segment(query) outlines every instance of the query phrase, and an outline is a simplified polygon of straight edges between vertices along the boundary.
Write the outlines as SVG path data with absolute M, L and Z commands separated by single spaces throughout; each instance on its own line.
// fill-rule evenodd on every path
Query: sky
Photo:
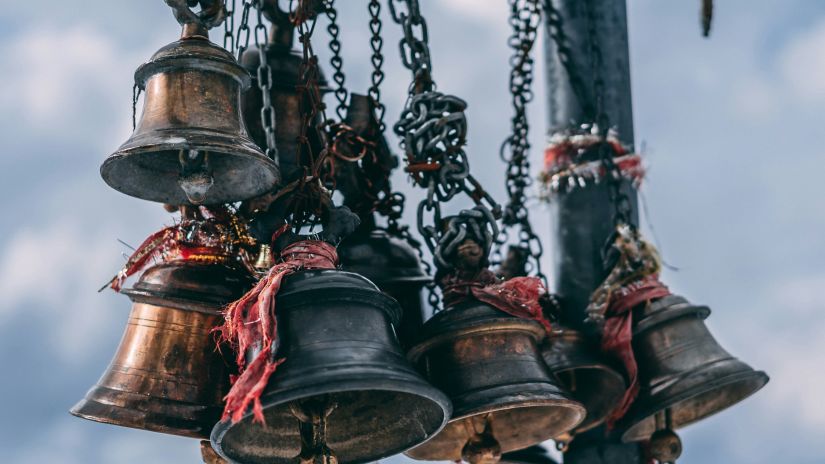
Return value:
M 628 5 L 632 83 L 636 139 L 649 172 L 641 193 L 664 260 L 679 269 L 666 271 L 662 277 L 673 290 L 715 310 L 707 323 L 724 348 L 772 377 L 763 391 L 733 408 L 683 430 L 684 455 L 679 464 L 821 463 L 825 450 L 825 250 L 822 243 L 825 230 L 825 147 L 817 140 L 825 98 L 825 3 L 801 0 L 732 0 L 717 2 L 711 38 L 700 38 L 698 1 L 630 0 Z M 13 2 L 0 11 L 0 197 L 7 199 L 0 220 L 0 352 L 5 354 L 7 374 L 0 376 L 0 397 L 5 402 L 0 419 L 0 445 L 5 463 L 161 463 L 200 462 L 197 441 L 94 423 L 71 417 L 67 411 L 104 372 L 123 331 L 130 304 L 125 296 L 95 291 L 122 265 L 124 248 L 116 239 L 134 244 L 172 220 L 158 205 L 127 197 L 106 187 L 97 168 L 131 133 L 131 88 L 134 69 L 160 47 L 177 38 L 177 26 L 164 2 L 118 2 L 87 0 L 80 8 L 76 2 Z M 497 148 L 509 129 L 510 108 L 507 91 L 508 29 L 505 0 L 423 0 L 421 6 L 429 24 L 435 78 L 440 90 L 462 96 L 469 104 L 469 159 L 476 175 L 500 201 L 504 190 Z M 344 65 L 350 90 L 365 93 L 369 79 L 366 1 L 348 0 L 341 12 Z M 397 57 L 398 30 L 385 12 L 387 79 L 383 89 L 390 119 L 399 113 L 410 78 Z M 532 159 L 537 167 L 546 141 L 542 66 L 538 66 L 536 103 L 530 108 Z M 534 198 L 530 209 L 538 230 L 549 238 L 550 210 Z M 413 203 L 420 196 L 399 173 L 394 180 Z

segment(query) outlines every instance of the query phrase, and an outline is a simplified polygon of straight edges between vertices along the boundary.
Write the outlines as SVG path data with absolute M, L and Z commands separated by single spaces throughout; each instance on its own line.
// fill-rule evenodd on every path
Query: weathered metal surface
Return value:
M 136 85 L 146 91 L 143 113 L 132 136 L 101 165 L 101 175 L 110 186 L 126 194 L 143 199 L 176 205 L 193 203 L 214 204 L 233 202 L 257 196 L 273 189 L 280 179 L 277 163 L 267 158 L 249 136 L 240 112 L 241 91 L 249 87 L 250 77 L 229 52 L 211 43 L 207 38 L 195 35 L 172 43 L 160 49 L 150 61 L 139 67 L 135 74 Z
M 625 391 L 626 382 L 623 376 L 604 360 L 596 348 L 578 331 L 556 324 L 553 332 L 542 346 L 542 356 L 553 374 L 558 378 L 573 398 L 583 404 L 587 412 L 585 420 L 574 430 L 577 434 L 602 424 L 607 415 L 620 401 Z
M 425 323 L 421 336 L 422 342 L 411 349 L 408 355 L 433 384 L 447 393 L 453 402 L 454 412 L 451 421 L 443 431 L 424 444 L 407 452 L 413 459 L 434 460 L 456 460 L 471 457 L 465 447 L 480 436 L 491 435 L 491 443 L 504 453 L 543 442 L 574 428 L 584 419 L 585 411 L 580 404 L 568 398 L 541 360 L 538 345 L 545 335 L 542 326 L 534 321 L 512 317 L 476 300 L 469 300 L 439 313 Z
M 626 441 L 647 440 L 656 430 L 655 414 L 668 410 L 672 429 L 677 429 L 695 422 L 735 404 L 756 392 L 768 382 L 768 375 L 754 369 L 726 352 L 711 335 L 703 321 L 710 313 L 710 308 L 690 304 L 682 297 L 672 295 L 661 299 L 650 305 L 639 307 L 634 315 L 633 349 L 639 366 L 640 394 L 619 426 L 623 430 L 622 439 Z
M 294 411 L 304 409 L 307 404 L 320 401 L 334 407 L 326 418 L 326 444 L 340 463 L 358 463 L 372 461 L 401 452 L 422 442 L 440 430 L 450 417 L 451 408 L 447 397 L 427 383 L 407 361 L 397 343 L 393 328 L 400 320 L 400 307 L 363 277 L 347 272 L 327 270 L 299 272 L 287 278 L 277 297 L 277 311 L 280 341 L 277 356 L 286 359 L 272 376 L 261 398 L 266 425 L 253 423 L 251 411 L 238 423 L 221 422 L 213 429 L 212 446 L 225 458 L 246 463 L 297 463 L 302 446 L 300 422 Z
M 228 391 L 231 360 L 225 359 L 216 351 L 212 329 L 222 322 L 221 307 L 241 295 L 250 284 L 238 272 L 220 265 L 204 265 L 178 262 L 158 265 L 146 271 L 135 287 L 124 291 L 134 302 L 125 333 L 111 363 L 99 381 L 71 411 L 72 415 L 100 422 L 178 435 L 205 438 L 221 416 L 223 395 Z

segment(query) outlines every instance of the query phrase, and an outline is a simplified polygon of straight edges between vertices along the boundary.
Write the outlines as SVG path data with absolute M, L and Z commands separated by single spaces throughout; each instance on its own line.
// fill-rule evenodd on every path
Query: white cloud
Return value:
M 782 51 L 779 61 L 780 72 L 785 82 L 783 87 L 787 88 L 801 99 L 810 99 L 820 102 L 825 98 L 825 51 L 825 19 L 810 29 L 794 38 Z

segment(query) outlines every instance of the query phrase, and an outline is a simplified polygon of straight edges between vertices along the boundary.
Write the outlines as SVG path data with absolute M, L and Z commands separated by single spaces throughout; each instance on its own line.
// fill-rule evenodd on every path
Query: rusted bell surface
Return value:
M 399 322 L 400 310 L 397 303 L 366 279 L 356 274 L 334 270 L 300 272 L 287 277 L 277 296 L 277 308 L 280 343 L 277 356 L 285 359 L 272 376 L 261 398 L 266 426 L 254 423 L 251 410 L 238 422 L 223 421 L 216 425 L 211 436 L 213 447 L 226 459 L 246 463 L 298 463 L 301 450 L 301 423 L 298 418 L 310 404 L 325 404 L 328 408 L 325 445 L 340 463 L 358 463 L 372 461 L 401 452 L 424 441 L 442 428 L 449 418 L 451 407 L 445 395 L 428 384 L 407 361 L 397 343 L 392 326 Z
M 110 186 L 130 196 L 175 205 L 195 203 L 212 204 L 235 202 L 262 194 L 273 189 L 280 179 L 277 163 L 267 158 L 248 134 L 240 111 L 241 91 L 249 87 L 250 77 L 229 52 L 213 44 L 205 37 L 194 35 L 172 43 L 162 48 L 146 63 L 139 67 L 135 74 L 135 81 L 139 88 L 145 89 L 145 102 L 142 115 L 132 136 L 101 165 L 101 175 Z
M 501 463 L 508 464 L 558 464 L 555 460 L 550 457 L 546 449 L 539 445 L 535 445 L 524 449 L 504 454 L 501 459 Z
M 600 356 L 596 347 L 586 339 L 581 332 L 555 323 L 553 332 L 542 346 L 542 355 L 547 365 L 574 399 L 582 403 L 587 412 L 586 419 L 574 430 L 578 433 L 588 430 L 602 423 L 610 412 L 621 400 L 626 388 L 625 378 Z
M 482 454 L 471 445 L 481 436 L 490 435 L 502 453 L 517 450 L 551 439 L 574 428 L 584 419 L 585 411 L 581 405 L 568 397 L 558 385 L 541 359 L 538 346 L 544 335 L 544 329 L 536 322 L 510 316 L 476 300 L 468 300 L 439 313 L 425 323 L 422 333 L 422 342 L 409 351 L 409 357 L 434 385 L 447 393 L 453 403 L 454 411 L 452 419 L 444 430 L 426 443 L 407 452 L 411 458 L 426 460 L 457 460 Z
M 656 430 L 656 414 L 667 410 L 672 428 L 676 429 L 691 424 L 737 403 L 760 389 L 770 380 L 765 373 L 754 369 L 730 355 L 715 340 L 703 322 L 710 313 L 709 307 L 693 305 L 680 296 L 671 295 L 635 310 L 634 316 L 633 349 L 639 368 L 640 394 L 618 427 L 626 429 L 621 437 L 625 441 L 647 440 Z
M 219 420 L 222 410 L 222 398 L 228 389 L 228 362 L 216 350 L 211 330 L 222 322 L 221 307 L 243 294 L 250 284 L 239 272 L 218 264 L 207 265 L 182 262 L 171 262 L 155 266 L 147 270 L 133 288 L 124 291 L 134 302 L 124 336 L 111 363 L 99 381 L 70 412 L 76 416 L 100 422 L 190 437 L 207 437 L 213 425 Z
M 265 53 L 272 77 L 272 85 L 270 91 L 270 97 L 275 117 L 275 138 L 283 185 L 288 184 L 303 175 L 304 168 L 310 161 L 308 153 L 301 153 L 301 131 L 302 127 L 301 106 L 301 96 L 298 91 L 299 78 L 302 59 L 298 53 L 290 51 L 290 42 L 285 44 L 269 44 Z M 252 75 L 253 86 L 243 94 L 242 104 L 244 121 L 253 140 L 261 147 L 266 147 L 266 138 L 262 124 L 261 111 L 263 105 L 261 91 L 257 84 L 257 75 L 260 62 L 260 54 L 257 48 L 253 47 L 244 52 L 241 58 L 241 65 Z M 306 131 L 314 153 L 319 153 L 323 145 L 316 131 Z M 326 89 L 322 77 L 321 88 Z
M 398 301 L 402 309 L 402 315 L 400 325 L 396 327 L 396 333 L 403 348 L 410 348 L 418 336 L 425 318 L 422 296 L 422 289 L 431 279 L 424 273 L 416 251 L 405 241 L 391 235 L 384 230 L 375 229 L 370 231 L 360 231 L 346 238 L 338 247 L 338 251 L 343 270 L 360 274 L 376 284 L 380 289 Z

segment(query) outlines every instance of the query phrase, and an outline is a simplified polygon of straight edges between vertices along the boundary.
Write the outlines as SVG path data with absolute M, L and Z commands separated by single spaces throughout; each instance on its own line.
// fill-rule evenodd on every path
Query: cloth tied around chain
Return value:
M 529 319 L 539 322 L 549 334 L 552 329 L 550 323 L 544 315 L 538 298 L 547 291 L 540 279 L 536 277 L 515 277 L 505 281 L 498 279 L 493 272 L 488 269 L 482 269 L 479 273 L 470 278 L 465 277 L 458 273 L 452 273 L 445 276 L 441 281 L 445 304 L 446 308 L 472 298 L 490 305 L 510 315 L 521 318 Z
M 195 261 L 207 264 L 223 263 L 228 262 L 237 245 L 248 243 L 249 238 L 237 227 L 237 219 L 228 209 L 209 209 L 200 206 L 198 213 L 199 219 L 183 219 L 178 223 L 155 232 L 136 248 L 122 269 L 98 291 L 110 287 L 119 293 L 128 277 L 143 271 L 155 261 L 159 259 L 165 262 L 176 260 Z
M 303 240 L 288 245 L 281 251 L 279 260 L 258 283 L 255 287 L 238 300 L 225 307 L 225 324 L 218 328 L 220 342 L 227 342 L 235 349 L 240 375 L 233 379 L 233 384 L 225 398 L 225 406 L 222 420 L 229 418 L 234 422 L 240 421 L 251 403 L 255 422 L 265 423 L 260 398 L 270 377 L 285 358 L 277 359 L 278 333 L 276 310 L 276 299 L 284 278 L 303 270 L 335 269 L 339 263 L 336 248 L 327 242 L 316 240 Z M 261 349 L 256 357 L 247 365 L 245 357 L 248 349 L 255 347 Z

